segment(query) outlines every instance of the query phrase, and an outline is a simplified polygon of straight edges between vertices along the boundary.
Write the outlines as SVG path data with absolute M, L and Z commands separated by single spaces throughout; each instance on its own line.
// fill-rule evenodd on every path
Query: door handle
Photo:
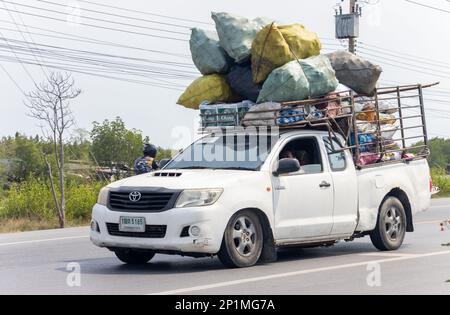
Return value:
M 331 187 L 331 184 L 325 181 L 322 181 L 320 185 L 318 186 L 321 188 L 327 188 Z
M 286 190 L 286 187 L 284 186 L 279 186 L 275 187 L 275 190 L 279 191 L 284 190 Z

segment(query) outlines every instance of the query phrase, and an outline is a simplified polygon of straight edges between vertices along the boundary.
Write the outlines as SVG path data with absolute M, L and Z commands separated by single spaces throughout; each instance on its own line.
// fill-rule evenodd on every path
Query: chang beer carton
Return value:
M 254 104 L 253 102 L 249 101 L 243 101 L 243 102 L 231 104 L 214 104 L 202 103 L 200 106 L 200 113 L 202 125 L 203 128 L 214 127 L 222 127 L 239 126 L 245 115 Z

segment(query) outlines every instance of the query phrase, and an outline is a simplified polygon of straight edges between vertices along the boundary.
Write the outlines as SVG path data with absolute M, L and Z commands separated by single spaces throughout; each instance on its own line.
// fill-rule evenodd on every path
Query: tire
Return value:
M 402 246 L 405 237 L 407 221 L 405 210 L 400 200 L 394 197 L 388 197 L 383 203 L 381 207 L 376 227 L 370 234 L 371 240 L 374 246 L 381 251 L 391 251 L 396 250 Z
M 155 255 L 155 253 L 151 251 L 142 251 L 130 249 L 117 249 L 119 250 L 115 250 L 115 254 L 119 260 L 127 264 L 134 265 L 142 265 L 148 263 Z
M 225 266 L 233 268 L 241 268 L 253 266 L 258 262 L 262 252 L 264 239 L 261 221 L 258 216 L 253 211 L 245 210 L 235 214 L 230 220 L 225 230 L 221 248 L 218 254 L 219 259 Z

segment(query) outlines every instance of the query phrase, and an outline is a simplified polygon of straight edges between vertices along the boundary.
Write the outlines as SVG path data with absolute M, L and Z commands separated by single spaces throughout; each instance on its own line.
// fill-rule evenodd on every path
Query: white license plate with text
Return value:
M 139 233 L 145 232 L 146 226 L 145 218 L 141 217 L 120 217 L 119 227 L 119 231 L 124 232 L 134 232 Z

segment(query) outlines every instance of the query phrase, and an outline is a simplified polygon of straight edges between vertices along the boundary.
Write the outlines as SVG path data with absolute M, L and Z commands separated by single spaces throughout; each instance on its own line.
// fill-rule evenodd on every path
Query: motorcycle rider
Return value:
M 157 154 L 157 149 L 154 145 L 150 144 L 145 144 L 143 150 L 143 154 L 144 156 L 137 159 L 136 160 L 134 165 L 135 175 L 138 175 L 147 173 L 155 171 L 159 169 L 159 165 L 157 163 L 155 159 Z

